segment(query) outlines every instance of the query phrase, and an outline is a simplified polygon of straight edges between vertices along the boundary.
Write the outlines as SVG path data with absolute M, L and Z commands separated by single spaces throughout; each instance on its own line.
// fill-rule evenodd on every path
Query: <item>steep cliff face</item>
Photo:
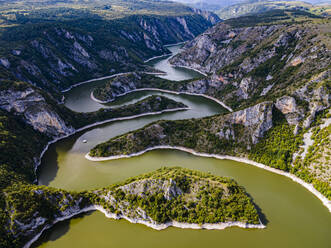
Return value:
M 28 82 L 53 93 L 67 88 L 77 82 L 125 71 L 148 70 L 143 61 L 154 56 L 169 53 L 164 45 L 193 39 L 197 35 L 212 25 L 217 20 L 206 14 L 201 15 L 192 11 L 192 15 L 164 16 L 131 16 L 115 20 L 85 19 L 63 23 L 49 24 L 22 25 L 5 29 L 1 33 L 2 50 L 0 54 L 0 78 L 9 78 Z M 5 44 L 11 43 L 10 47 Z
M 273 127 L 273 120 L 272 116 L 273 110 L 273 102 L 264 102 L 255 106 L 229 114 L 194 120 L 176 121 L 159 121 L 149 125 L 139 130 L 117 137 L 97 146 L 90 151 L 90 156 L 103 157 L 141 152 L 143 150 L 157 146 L 173 146 L 190 148 L 202 152 L 222 154 L 233 153 L 235 151 L 241 152 L 245 151 L 258 142 L 262 138 L 267 131 Z
M 264 102 L 249 108 L 235 112 L 231 116 L 232 122 L 235 124 L 240 124 L 251 129 L 251 135 L 252 143 L 255 144 L 257 143 L 259 138 L 262 138 L 265 132 L 269 130 L 273 126 L 272 119 L 272 110 L 273 106 L 272 102 Z
M 35 90 L 31 88 L 27 88 L 20 90 L 9 88 L 9 89 L 0 91 L 0 108 L 7 111 L 19 116 L 28 124 L 32 126 L 35 130 L 46 135 L 54 138 L 63 136 L 71 133 L 75 130 L 65 122 L 58 114 L 51 105 L 48 104 L 43 96 Z
M 268 37 L 272 35 L 277 28 L 277 26 L 260 26 L 245 28 L 234 28 L 229 25 L 224 23 L 221 23 L 211 28 L 204 33 L 200 35 L 195 39 L 185 45 L 183 52 L 173 57 L 170 61 L 173 65 L 182 66 L 188 66 L 199 70 L 205 73 L 214 73 L 222 67 L 232 63 L 246 52 Z M 261 57 L 260 60 L 264 60 Z
M 195 85 L 203 92 L 221 100 L 234 109 L 250 106 L 262 101 L 278 99 L 276 105 L 286 115 L 290 125 L 297 125 L 305 116 L 308 111 L 312 120 L 317 112 L 329 107 L 329 87 L 327 82 L 330 78 L 330 43 L 328 39 L 327 27 L 330 23 L 329 19 L 315 18 L 316 21 L 306 22 L 305 25 L 283 23 L 275 24 L 269 24 L 256 22 L 252 25 L 249 18 L 241 18 L 217 24 L 187 44 L 182 52 L 171 59 L 171 63 L 176 66 L 186 66 L 194 68 L 208 74 L 207 78 L 194 82 L 186 83 L 187 88 Z M 311 120 L 307 119 L 302 127 L 309 127 Z M 306 88 L 310 89 L 308 93 Z
M 7 195 L 6 200 L 8 212 L 8 221 L 5 226 L 6 230 L 6 235 L 12 239 L 16 239 L 16 243 L 18 243 L 21 248 L 25 245 L 30 246 L 29 242 L 35 236 L 39 237 L 40 233 L 41 232 L 50 227 L 56 222 L 67 219 L 87 210 L 86 208 L 90 206 L 88 199 L 84 198 L 84 194 L 82 194 L 49 188 L 43 186 L 25 185 L 21 185 L 21 188 L 13 187 L 5 191 Z

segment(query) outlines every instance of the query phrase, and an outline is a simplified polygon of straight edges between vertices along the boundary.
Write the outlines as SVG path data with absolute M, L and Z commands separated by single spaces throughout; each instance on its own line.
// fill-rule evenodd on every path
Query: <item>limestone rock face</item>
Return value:
M 280 97 L 289 95 L 298 100 L 297 96 L 311 105 L 312 93 L 304 93 L 307 89 L 297 93 L 295 91 L 305 85 L 311 76 L 329 69 L 330 51 L 324 41 L 322 42 L 317 31 L 319 26 L 307 26 L 303 27 L 295 24 L 288 26 L 282 24 L 266 25 L 240 26 L 227 21 L 217 24 L 191 41 L 187 42 L 182 51 L 170 59 L 170 63 L 176 66 L 184 66 L 196 69 L 206 74 L 206 78 L 198 80 L 197 87 L 207 95 L 215 97 L 233 109 L 241 109 L 251 105 L 250 100 L 256 103 L 269 100 L 274 100 L 274 96 Z M 301 106 L 298 113 L 287 114 L 289 123 L 298 123 L 303 117 L 302 109 L 306 113 L 305 106 Z M 315 88 L 316 84 L 312 82 L 308 88 Z M 301 105 L 302 101 L 297 101 L 296 105 Z M 187 85 L 195 86 L 191 81 Z M 277 105 L 283 105 L 280 99 Z M 220 84 L 214 87 L 212 83 Z M 307 121 L 307 125 L 312 121 Z M 310 110 L 315 108 L 311 106 Z M 322 107 L 314 107 L 319 109 Z
M 96 23 L 94 28 L 83 27 L 78 30 L 71 25 L 64 25 L 60 24 L 56 26 L 46 25 L 40 28 L 23 43 L 19 46 L 5 48 L 0 58 L 0 69 L 6 71 L 14 80 L 28 82 L 55 95 L 60 91 L 66 90 L 75 83 L 126 71 L 140 71 L 150 67 L 141 63 L 151 57 L 169 53 L 168 49 L 163 45 L 177 43 L 193 39 L 197 35 L 205 30 L 220 19 L 212 13 L 190 9 L 191 15 L 171 15 L 166 18 L 158 16 L 132 16 L 126 19 L 120 29 L 116 28 L 117 19 L 111 24 L 106 24 L 115 28 L 111 28 L 101 36 L 99 31 L 104 29 L 104 24 Z M 15 42 L 15 38 L 11 38 L 6 42 Z M 115 36 L 117 42 L 111 42 Z
M 193 40 L 187 43 L 184 48 L 184 51 L 174 57 L 169 61 L 174 65 L 192 67 L 206 73 L 215 73 L 220 68 L 233 62 L 251 48 L 247 46 L 243 43 L 248 43 L 254 47 L 257 43 L 270 36 L 279 27 L 275 26 L 261 26 L 242 28 L 232 28 L 226 24 L 220 23 L 211 28 Z M 265 50 L 264 53 L 257 56 L 251 61 L 244 61 L 242 65 L 246 72 L 250 71 L 258 65 L 275 55 L 275 49 L 270 50 Z
M 23 214 L 21 215 L 16 215 L 10 226 L 9 225 L 8 230 L 16 232 L 23 236 L 28 237 L 34 236 L 42 230 L 42 228 L 49 227 L 52 222 L 56 220 L 66 219 L 79 213 L 82 209 L 82 198 L 73 197 L 68 193 L 63 192 L 55 193 L 40 193 L 33 190 L 29 193 L 41 201 L 47 202 L 48 206 L 52 205 L 58 207 L 58 209 L 54 210 L 55 208 L 52 209 L 52 214 L 45 215 L 45 211 L 42 211 L 42 207 L 46 206 L 37 203 L 33 206 L 34 214 L 26 218 L 22 218 Z M 20 209 L 15 209 L 13 205 L 12 207 L 18 212 L 23 211 Z
M 220 19 L 217 15 L 212 12 L 206 11 L 204 11 L 200 9 L 193 8 L 193 11 L 197 14 L 201 15 L 202 16 L 207 20 L 214 25 L 215 24 L 220 21 Z
M 238 96 L 244 99 L 248 99 L 251 91 L 256 84 L 251 77 L 247 77 L 242 79 L 239 85 L 239 90 L 238 88 L 237 94 Z
M 34 128 L 34 129 L 51 137 L 58 137 L 72 133 L 75 130 L 71 127 L 66 125 L 65 121 L 53 110 L 51 106 L 46 103 L 45 98 L 33 89 L 32 88 L 28 88 L 24 90 L 10 90 L 0 91 L 0 108 L 18 115 L 22 116 L 23 120 Z
M 136 195 L 142 197 L 146 197 L 149 195 L 157 194 L 158 193 L 162 193 L 167 200 L 171 200 L 171 199 L 183 194 L 182 190 L 177 186 L 175 181 L 171 179 L 167 180 L 163 180 L 151 179 L 149 180 L 143 180 L 131 183 L 124 186 L 118 187 L 122 190 L 127 194 L 129 194 Z
M 251 135 L 252 143 L 255 144 L 258 142 L 258 139 L 263 137 L 264 133 L 270 129 L 273 125 L 272 120 L 272 114 L 273 102 L 264 102 L 253 106 L 230 114 L 232 123 L 241 124 L 251 129 Z
M 329 90 L 326 85 L 318 85 L 322 82 L 329 79 L 331 74 L 331 70 L 326 70 L 328 71 L 323 72 L 314 79 L 309 82 L 304 86 L 295 91 L 295 95 L 302 100 L 307 102 L 309 106 L 309 113 L 308 117 L 304 120 L 303 125 L 304 128 L 308 128 L 311 124 L 314 119 L 317 112 L 321 111 L 330 107 L 330 99 L 331 95 Z M 317 88 L 313 86 L 317 84 Z
M 223 138 L 229 140 L 235 140 L 235 135 L 234 130 L 229 127 L 223 127 L 223 128 L 219 133 L 215 134 L 222 139 Z
M 208 84 L 208 81 L 204 80 L 197 80 L 192 82 L 187 85 L 185 90 L 182 90 L 189 93 L 203 94 L 206 93 Z
M 0 58 L 0 64 L 3 66 L 8 69 L 10 66 L 11 65 L 9 61 L 7 60 L 9 59 L 4 58 Z
M 301 108 L 297 106 L 296 101 L 293 97 L 288 96 L 284 96 L 282 97 L 277 99 L 276 104 L 275 102 L 275 107 L 279 110 L 285 115 L 287 122 L 291 125 L 297 125 L 302 118 L 304 117 L 304 110 Z

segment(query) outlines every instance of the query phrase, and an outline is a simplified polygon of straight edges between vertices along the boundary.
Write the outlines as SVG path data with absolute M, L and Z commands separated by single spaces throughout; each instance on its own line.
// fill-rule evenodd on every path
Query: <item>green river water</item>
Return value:
M 134 102 L 152 94 L 160 94 L 182 102 L 191 107 L 190 110 L 180 112 L 144 117 L 131 120 L 121 121 L 95 127 L 53 144 L 45 154 L 39 172 L 39 183 L 55 187 L 71 190 L 81 190 L 102 187 L 142 173 L 152 171 L 163 166 L 181 166 L 208 172 L 218 175 L 234 178 L 239 184 L 244 186 L 255 202 L 261 209 L 263 221 L 268 227 L 262 230 L 254 229 L 229 228 L 224 230 L 195 230 L 171 228 L 161 231 L 156 231 L 143 225 L 130 223 L 124 220 L 116 220 L 108 219 L 100 212 L 92 212 L 57 224 L 52 228 L 44 233 L 34 247 L 57 248 L 101 248 L 108 247 L 121 248 L 134 247 L 138 248 L 171 247 L 250 247 L 254 248 L 275 247 L 302 247 L 327 248 L 331 247 L 331 215 L 318 199 L 303 187 L 287 178 L 246 164 L 232 161 L 198 157 L 179 151 L 163 150 L 149 152 L 141 156 L 132 158 L 102 162 L 94 162 L 86 160 L 83 156 L 95 145 L 117 135 L 139 128 L 153 121 L 161 119 L 176 119 L 195 118 L 217 114 L 224 110 L 221 106 L 212 101 L 202 97 L 182 95 L 174 95 L 156 92 L 137 92 L 126 96 L 108 105 L 102 105 L 94 102 L 88 97 L 95 86 L 104 83 L 99 81 L 77 87 L 66 93 L 66 106 L 77 111 L 93 111 L 102 107 L 117 106 Z M 162 69 L 168 73 L 167 78 L 177 80 L 197 76 L 196 72 L 173 68 L 167 64 L 167 57 L 151 62 L 157 69 Z M 181 46 L 171 46 L 170 50 L 175 54 Z M 82 143 L 85 138 L 88 142 Z

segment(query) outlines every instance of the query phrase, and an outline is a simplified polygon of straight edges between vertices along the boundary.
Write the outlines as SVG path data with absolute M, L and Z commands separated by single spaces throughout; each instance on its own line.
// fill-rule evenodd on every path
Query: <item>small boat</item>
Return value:
M 84 138 L 83 143 L 87 143 L 87 140 L 85 139 Z

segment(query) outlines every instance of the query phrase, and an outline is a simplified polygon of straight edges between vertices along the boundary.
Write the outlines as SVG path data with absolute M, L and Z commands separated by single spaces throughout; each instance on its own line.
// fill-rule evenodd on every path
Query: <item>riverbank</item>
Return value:
M 199 70 L 192 67 L 187 66 L 173 65 L 170 63 L 171 66 L 178 68 L 182 68 L 192 70 L 197 72 L 202 75 L 206 77 L 208 76 L 207 74 Z
M 145 91 L 155 91 L 173 94 L 178 95 L 183 94 L 187 95 L 200 96 L 214 101 L 219 104 L 223 107 L 227 109 L 229 112 L 233 112 L 232 108 L 226 105 L 226 104 L 219 100 L 215 98 L 204 94 L 194 93 L 184 92 L 180 92 L 169 90 L 154 88 L 138 88 L 140 89 L 136 89 L 128 91 L 122 94 L 117 95 L 116 97 L 121 97 L 134 92 Z M 91 97 L 92 100 L 97 102 L 103 104 L 109 103 L 114 101 L 115 99 L 107 101 L 103 101 L 96 98 L 95 97 L 92 90 L 90 97 L 91 95 Z
M 260 224 L 249 224 L 241 222 L 235 222 L 213 223 L 207 223 L 201 224 L 189 223 L 185 223 L 173 221 L 165 223 L 159 224 L 152 221 L 140 220 L 142 219 L 134 218 L 130 218 L 124 215 L 119 215 L 112 213 L 107 212 L 105 209 L 99 206 L 95 206 L 96 209 L 101 212 L 104 213 L 107 218 L 110 218 L 118 220 L 119 219 L 124 219 L 130 222 L 131 223 L 138 224 L 142 224 L 147 226 L 156 230 L 163 230 L 169 227 L 175 227 L 185 229 L 199 229 L 218 230 L 222 230 L 228 227 L 232 227 L 236 226 L 242 228 L 247 228 L 262 229 L 267 227 L 260 222 Z
M 97 81 L 103 80 L 111 78 L 118 76 L 128 74 L 133 72 L 121 72 L 123 73 L 118 73 L 107 76 L 105 76 L 88 80 L 76 83 L 77 84 L 72 85 L 66 89 L 65 89 L 60 92 L 64 93 L 67 92 L 72 89 L 80 85 L 92 82 Z M 158 55 L 160 56 L 155 56 L 144 61 L 142 62 L 146 63 L 154 59 L 160 58 L 173 55 L 173 53 L 166 53 L 168 54 Z M 188 41 L 183 41 L 185 42 L 180 42 L 173 44 L 164 45 L 164 47 L 166 47 L 178 45 L 183 44 Z M 163 73 L 143 72 L 144 73 L 154 75 L 164 75 L 167 73 Z
M 168 53 L 166 54 L 165 54 L 157 56 L 152 57 L 144 61 L 144 63 L 147 63 L 151 61 L 152 60 L 165 57 L 173 55 L 171 54 L 173 53 Z
M 130 73 L 132 72 L 125 72 L 121 73 L 113 74 L 112 75 L 96 78 L 81 82 L 75 83 L 77 84 L 72 85 L 66 89 L 61 91 L 63 93 L 67 92 L 72 89 L 83 84 L 89 83 L 91 82 L 103 80 L 111 78 L 122 75 L 125 75 Z
M 170 56 L 174 53 L 171 52 L 169 53 L 157 56 L 152 57 L 144 61 L 144 63 L 147 63 L 151 61 L 152 60 L 165 57 Z M 180 42 L 172 44 L 164 45 L 164 47 L 169 47 L 179 45 L 184 44 L 188 41 L 182 41 L 184 42 Z
M 52 227 L 57 223 L 65 220 L 73 218 L 73 217 L 83 213 L 89 212 L 95 210 L 96 210 L 95 206 L 89 206 L 69 215 L 60 217 L 55 219 L 52 223 L 47 225 L 36 235 L 22 247 L 25 248 L 29 248 L 32 244 L 38 240 L 43 233 L 43 232 Z
M 144 114 L 135 115 L 131 116 L 114 118 L 103 121 L 97 122 L 83 127 L 75 130 L 73 132 L 69 133 L 68 134 L 54 139 L 48 142 L 45 147 L 42 151 L 34 167 L 34 172 L 37 178 L 37 170 L 41 163 L 41 160 L 43 156 L 48 149 L 51 144 L 56 143 L 56 142 L 69 137 L 77 133 L 96 126 L 112 122 L 124 120 L 128 120 L 146 116 L 153 115 L 157 115 L 162 114 L 168 112 L 172 112 L 188 110 L 191 108 L 189 107 L 184 107 L 182 108 L 168 109 L 156 112 L 142 113 Z M 33 183 L 38 183 L 38 179 L 36 179 Z
M 261 164 L 246 158 L 237 157 L 225 155 L 210 154 L 197 152 L 192 149 L 184 148 L 186 147 L 164 146 L 154 146 L 156 147 L 151 147 L 144 150 L 140 152 L 128 155 L 120 155 L 105 157 L 91 157 L 88 152 L 85 156 L 85 158 L 91 161 L 102 161 L 113 160 L 117 159 L 128 158 L 141 155 L 149 151 L 160 149 L 167 149 L 178 150 L 190 153 L 196 156 L 216 158 L 217 159 L 222 159 L 222 160 L 226 159 L 244 163 L 252 165 L 269 171 L 277 174 L 285 176 L 289 178 L 295 182 L 298 183 L 304 187 L 314 195 L 322 202 L 324 206 L 328 208 L 328 209 L 331 214 L 331 202 L 323 195 L 313 187 L 313 185 L 305 182 L 301 179 L 290 173 Z
M 64 216 L 56 218 L 52 223 L 45 226 L 42 230 L 23 246 L 23 248 L 29 248 L 33 243 L 37 241 L 44 232 L 52 227 L 57 223 L 66 220 L 70 219 L 74 217 L 83 213 L 94 211 L 99 211 L 104 214 L 108 218 L 117 220 L 124 219 L 134 224 L 142 224 L 151 228 L 158 231 L 163 230 L 169 227 L 175 227 L 185 229 L 197 229 L 218 230 L 222 230 L 229 227 L 238 227 L 248 229 L 246 228 L 253 229 L 263 229 L 267 227 L 260 222 L 260 224 L 251 224 L 240 222 L 209 223 L 200 224 L 190 223 L 184 223 L 175 221 L 159 224 L 151 220 L 151 221 L 142 220 L 137 218 L 130 218 L 124 215 L 120 215 L 107 212 L 103 207 L 96 205 L 92 205 L 82 209 L 74 213 Z

